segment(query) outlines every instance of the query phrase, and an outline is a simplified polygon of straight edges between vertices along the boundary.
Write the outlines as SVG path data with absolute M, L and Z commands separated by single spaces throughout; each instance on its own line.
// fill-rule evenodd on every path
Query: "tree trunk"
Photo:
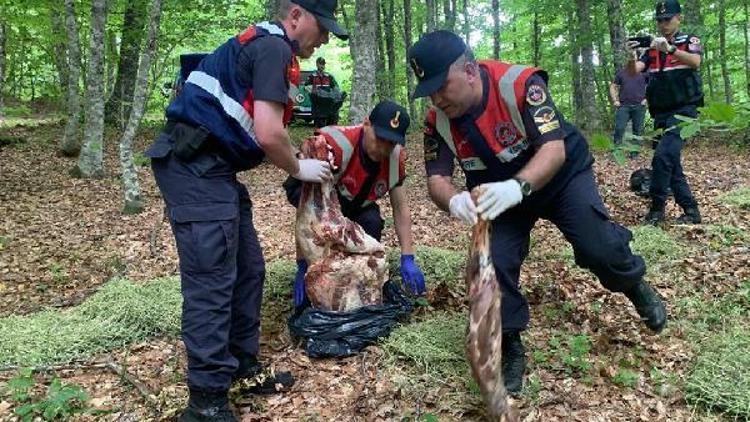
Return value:
M 411 0 L 403 0 L 404 24 L 403 30 L 405 51 L 408 51 L 412 44 L 412 25 L 411 4 Z M 406 65 L 404 68 L 406 73 L 407 87 L 407 97 L 409 112 L 413 122 L 416 118 L 416 110 L 415 103 L 411 96 L 414 89 L 414 85 L 412 69 L 406 58 Z
M 492 0 L 492 6 L 493 28 L 492 36 L 493 40 L 493 58 L 498 61 L 500 57 L 500 27 L 499 4 L 499 0 Z
M 712 75 L 712 62 L 715 57 L 712 49 L 709 49 L 707 43 L 703 42 L 703 51 L 705 60 L 702 60 L 702 66 L 705 70 L 706 78 L 705 78 L 708 85 L 709 97 L 710 102 L 715 98 L 715 94 L 714 83 Z
M 682 26 L 684 31 L 695 33 L 701 36 L 707 35 L 704 30 L 704 19 L 701 10 L 700 0 L 685 0 L 682 6 L 683 25 Z
M 748 33 L 750 29 L 749 21 L 750 19 L 750 15 L 748 12 L 748 0 L 744 0 L 743 5 L 744 6 L 745 18 L 743 32 L 745 43 L 745 47 L 744 51 L 745 59 L 746 89 L 749 98 L 750 96 L 750 37 Z M 0 66 L 0 82 L 2 77 L 1 64 Z M 0 56 L 0 60 L 2 60 L 1 54 Z M 0 99 L 0 106 L 1 104 L 1 97 Z
M 106 110 L 106 104 L 108 103 L 114 92 L 114 87 L 117 77 L 117 65 L 119 62 L 119 54 L 117 40 L 118 36 L 112 28 L 108 30 L 105 29 L 105 40 L 104 57 L 109 59 L 104 61 L 104 67 L 106 74 L 104 86 L 105 110 Z M 106 112 L 105 113 L 105 122 L 106 120 Z
M 541 29 L 539 19 L 538 7 L 534 7 L 532 29 L 532 62 L 535 67 L 539 67 L 541 60 L 540 43 Z
M 104 42 L 106 15 L 106 0 L 92 0 L 91 19 L 91 34 L 89 63 L 87 75 L 87 87 L 86 91 L 87 107 L 86 113 L 83 146 L 79 157 L 78 166 L 72 174 L 87 178 L 104 176 L 103 165 L 104 91 L 104 54 L 105 46 Z
M 141 197 L 137 174 L 133 161 L 132 145 L 145 109 L 151 63 L 157 50 L 156 46 L 161 15 L 161 0 L 153 0 L 149 18 L 146 44 L 140 56 L 140 62 L 135 83 L 130 115 L 120 142 L 120 160 L 122 168 L 122 176 L 124 199 L 124 207 L 123 212 L 127 214 L 140 213 L 144 207 Z
M 436 21 L 435 17 L 436 13 L 436 7 L 435 0 L 426 0 L 426 17 L 427 33 L 435 31 L 436 27 Z
M 52 38 L 53 48 L 53 59 L 58 75 L 59 87 L 67 87 L 69 74 L 68 75 L 67 56 L 65 38 L 60 36 L 56 36 Z M 51 27 L 54 34 L 64 34 L 63 14 L 55 8 L 50 9 Z
M 453 31 L 455 27 L 456 15 L 456 0 L 443 0 L 444 23 L 443 28 L 450 31 Z
M 383 0 L 384 32 L 386 54 L 388 62 L 387 79 L 387 92 L 388 98 L 395 98 L 396 86 L 396 65 L 395 38 L 394 27 L 395 5 L 395 0 Z
M 581 85 L 590 89 L 596 89 L 596 85 L 595 72 L 593 62 L 593 49 L 592 42 L 593 36 L 591 24 L 591 20 L 590 5 L 588 0 L 576 0 L 578 19 L 578 37 L 581 54 Z M 592 132 L 601 128 L 599 113 L 596 104 L 596 92 L 589 92 L 588 95 L 582 95 L 582 112 L 585 119 L 580 122 L 580 128 L 585 131 Z
M 79 86 L 81 73 L 80 44 L 75 12 L 74 5 L 75 0 L 65 0 L 64 4 L 65 10 L 65 30 L 67 37 L 68 63 L 68 72 L 69 76 L 68 80 L 66 104 L 67 104 L 67 121 L 61 145 L 61 153 L 66 156 L 74 156 L 78 154 L 80 150 L 79 135 L 79 124 L 81 113 L 81 102 Z
M 614 69 L 615 72 L 623 68 L 628 57 L 625 48 L 625 36 L 626 32 L 624 26 L 622 11 L 622 0 L 607 0 L 607 6 L 608 22 Z
M 725 0 L 719 0 L 718 4 L 719 10 L 719 39 L 720 61 L 721 71 L 723 80 L 725 101 L 727 104 L 731 104 L 733 95 L 732 93 L 731 82 L 728 68 L 727 61 L 730 60 L 727 56 L 726 45 L 726 7 Z
M 388 93 L 386 69 L 386 48 L 384 44 L 383 27 L 383 18 L 384 14 L 381 15 L 381 9 L 379 6 L 376 15 L 377 22 L 376 37 L 377 54 L 378 58 L 377 63 L 377 73 L 376 77 L 377 91 L 377 97 L 381 101 L 389 97 Z M 384 8 L 385 6 L 383 3 L 387 0 L 377 0 Z
M 5 87 L 4 81 L 5 79 L 5 60 L 6 30 L 5 23 L 0 20 L 0 117 L 2 117 L 4 108 L 3 97 L 3 91 Z
M 130 100 L 132 99 L 133 89 L 138 69 L 138 61 L 145 22 L 147 10 L 144 0 L 130 0 L 124 14 L 122 31 L 116 77 L 114 87 L 105 107 L 105 121 L 110 124 L 114 124 L 119 128 L 123 128 L 130 113 Z
M 463 18 L 463 32 L 464 38 L 466 45 L 469 45 L 470 37 L 470 17 L 468 12 L 469 0 L 463 0 L 462 4 Z
M 579 61 L 580 51 L 579 42 L 576 33 L 575 15 L 573 11 L 568 11 L 568 31 L 570 50 L 572 92 L 571 93 L 572 97 L 570 102 L 573 112 L 574 121 L 578 124 L 582 119 L 582 106 L 583 98 L 581 79 L 581 69 Z
M 267 19 L 272 20 L 274 20 L 277 16 L 279 9 L 279 0 L 266 0 L 265 5 L 266 11 L 266 15 Z
M 357 26 L 350 42 L 350 48 L 354 69 L 352 81 L 352 91 L 349 116 L 351 124 L 360 124 L 373 108 L 373 97 L 376 90 L 377 55 L 377 45 L 376 40 L 378 5 L 378 0 L 355 0 L 355 19 Z

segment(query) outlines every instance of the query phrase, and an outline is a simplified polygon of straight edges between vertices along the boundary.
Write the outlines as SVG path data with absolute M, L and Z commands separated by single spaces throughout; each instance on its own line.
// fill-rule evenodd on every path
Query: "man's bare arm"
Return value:
M 268 157 L 269 161 L 286 172 L 291 175 L 297 174 L 299 170 L 298 161 L 294 154 L 294 150 L 290 142 L 290 138 L 283 124 L 284 105 L 278 103 L 258 100 L 254 102 L 254 126 L 257 140 L 263 150 Z
M 395 228 L 401 249 L 402 255 L 413 255 L 414 253 L 410 211 L 404 186 L 397 186 L 390 191 L 389 195 L 393 213 Z

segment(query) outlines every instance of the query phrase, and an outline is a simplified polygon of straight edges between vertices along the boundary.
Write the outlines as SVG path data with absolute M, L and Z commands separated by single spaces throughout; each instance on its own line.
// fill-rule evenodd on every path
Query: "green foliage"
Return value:
M 591 339 L 586 335 L 562 335 L 558 334 L 551 337 L 548 342 L 549 350 L 545 352 L 539 351 L 535 351 L 533 355 L 534 362 L 540 363 L 544 363 L 552 369 L 557 369 L 562 371 L 569 375 L 574 375 L 582 377 L 587 381 L 589 377 L 589 372 L 592 366 L 590 361 Z
M 725 204 L 732 206 L 737 207 L 744 209 L 750 209 L 750 187 L 744 186 L 726 193 L 718 199 Z
M 86 404 L 90 398 L 83 388 L 74 384 L 65 384 L 55 377 L 48 388 L 45 396 L 39 397 L 33 397 L 32 390 L 36 385 L 31 368 L 22 368 L 18 374 L 8 382 L 8 387 L 12 400 L 19 404 L 13 412 L 25 422 L 40 418 L 47 421 L 67 419 L 78 414 L 86 412 L 88 408 Z
M 49 271 L 51 275 L 54 282 L 59 283 L 63 282 L 68 279 L 68 273 L 61 264 L 54 262 L 49 265 Z
M 629 369 L 623 368 L 619 368 L 615 375 L 612 379 L 613 383 L 620 386 L 630 388 L 634 388 L 637 386 L 639 378 L 639 373 L 635 371 Z
M 0 112 L 0 115 L 7 117 L 21 117 L 28 116 L 32 114 L 32 110 L 28 106 L 23 104 L 21 104 L 14 106 L 4 106 Z
M 134 165 L 138 167 L 146 167 L 150 165 L 150 158 L 144 155 L 143 152 L 138 152 L 134 154 L 133 159 Z
M 685 139 L 691 138 L 703 131 L 711 130 L 726 133 L 745 131 L 750 127 L 750 102 L 744 102 L 736 104 L 728 104 L 721 102 L 712 102 L 703 107 L 699 108 L 700 115 L 696 118 L 692 118 L 684 116 L 675 116 L 681 121 L 681 136 Z
M 0 319 L 0 365 L 16 365 L 31 366 L 57 363 L 86 358 L 100 352 L 120 347 L 158 335 L 178 335 L 180 328 L 180 307 L 181 299 L 179 283 L 175 278 L 154 280 L 147 284 L 134 284 L 126 280 L 113 280 L 79 306 L 63 311 L 44 311 L 26 316 L 11 316 Z
M 613 142 L 611 136 L 600 133 L 597 133 L 591 136 L 590 143 L 592 150 L 599 152 L 607 152 L 611 153 L 613 158 L 618 165 L 624 165 L 626 162 L 626 154 L 640 151 L 640 147 L 636 144 L 625 141 L 618 145 Z
M 465 290 L 463 277 L 467 257 L 466 253 L 436 247 L 424 246 L 417 246 L 415 252 L 416 260 L 425 275 L 425 280 L 428 286 L 434 287 L 441 283 L 446 285 L 452 291 L 462 295 Z M 388 255 L 389 271 L 393 280 L 400 280 L 400 251 L 396 248 L 391 248 Z
M 263 298 L 264 303 L 284 301 L 288 300 L 291 296 L 291 288 L 297 269 L 295 260 L 281 259 L 276 259 L 266 265 L 266 278 L 264 283 Z
M 386 353 L 389 361 L 392 365 L 397 361 L 404 361 L 414 365 L 422 372 L 426 374 L 437 383 L 452 378 L 459 378 L 464 379 L 470 378 L 468 365 L 466 361 L 464 347 L 467 323 L 466 316 L 462 314 L 443 314 L 428 320 L 401 326 L 394 330 L 388 338 L 383 341 L 382 346 Z
M 748 237 L 746 232 L 740 228 L 731 225 L 719 224 L 710 224 L 704 226 L 707 232 L 709 239 L 709 247 L 714 250 L 720 250 L 735 244 L 741 244 L 747 241 Z
M 631 246 L 634 252 L 642 256 L 649 265 L 662 265 L 679 258 L 683 253 L 683 247 L 671 236 L 660 228 L 646 225 L 630 228 L 633 233 L 633 240 Z
M 736 324 L 725 331 L 711 336 L 700 347 L 695 365 L 688 377 L 685 384 L 685 397 L 688 402 L 712 409 L 717 409 L 741 419 L 750 419 L 750 356 L 750 333 L 747 329 L 747 321 Z

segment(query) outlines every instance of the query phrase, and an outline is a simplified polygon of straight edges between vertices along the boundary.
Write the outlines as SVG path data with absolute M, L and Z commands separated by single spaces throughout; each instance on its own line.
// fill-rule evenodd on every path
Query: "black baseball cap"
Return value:
M 344 40 L 348 39 L 349 36 L 346 30 L 340 27 L 337 22 L 334 14 L 337 7 L 337 0 L 290 0 L 294 3 L 302 7 L 315 16 L 319 23 L 338 38 Z
M 460 37 L 452 32 L 444 30 L 440 30 L 423 35 L 408 51 L 407 57 L 414 73 L 419 81 L 412 96 L 413 98 L 426 97 L 439 90 L 445 81 L 451 64 L 459 58 L 466 50 L 466 45 Z
M 678 0 L 662 0 L 657 2 L 655 10 L 655 19 L 669 19 L 678 14 L 681 13 L 681 7 Z
M 377 137 L 401 145 L 405 145 L 405 136 L 410 123 L 410 118 L 406 109 L 397 103 L 387 100 L 383 100 L 376 105 L 369 115 L 369 119 L 373 127 Z
M 321 64 L 326 64 L 326 62 L 325 58 L 321 57 L 319 57 L 316 59 L 316 63 Z

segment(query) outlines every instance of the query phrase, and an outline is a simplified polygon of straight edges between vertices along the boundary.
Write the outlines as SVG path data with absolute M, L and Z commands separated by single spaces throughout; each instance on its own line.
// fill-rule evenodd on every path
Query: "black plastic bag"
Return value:
M 288 320 L 291 335 L 303 340 L 306 353 L 311 357 L 338 357 L 349 356 L 359 353 L 363 348 L 376 342 L 378 338 L 387 336 L 398 322 L 406 320 L 414 309 L 413 303 L 396 284 L 389 281 L 383 285 L 383 304 L 366 306 L 353 311 L 343 312 L 317 310 L 310 307 L 294 313 Z
M 648 197 L 651 183 L 652 174 L 652 170 L 647 168 L 640 168 L 632 173 L 630 177 L 630 189 L 637 195 L 643 197 Z

